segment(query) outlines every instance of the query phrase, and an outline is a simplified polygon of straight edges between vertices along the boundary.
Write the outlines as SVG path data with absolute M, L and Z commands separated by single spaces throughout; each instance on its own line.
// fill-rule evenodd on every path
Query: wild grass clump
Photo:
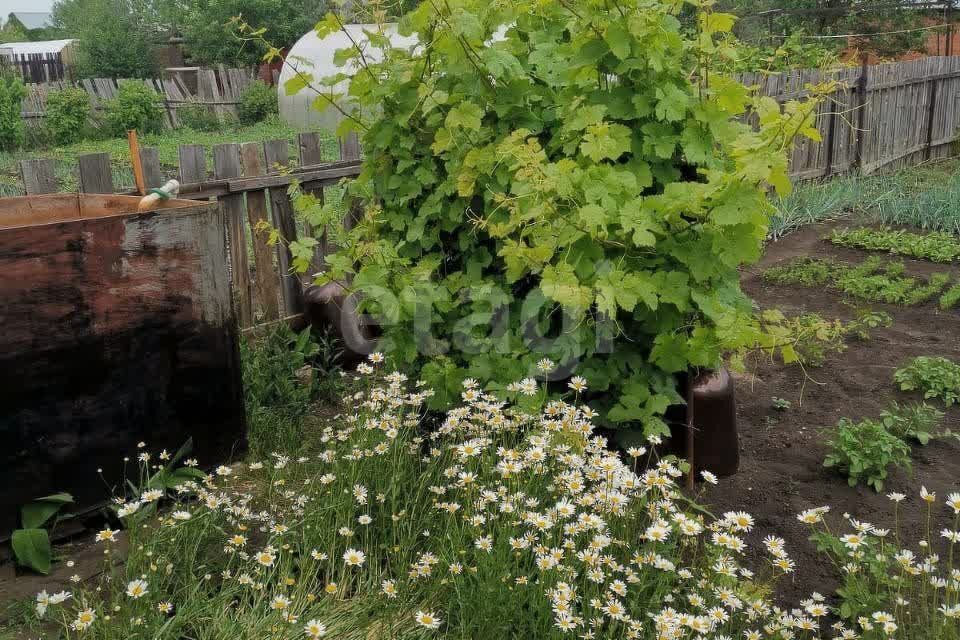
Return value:
M 252 455 L 262 457 L 272 452 L 295 453 L 304 448 L 304 426 L 313 404 L 316 400 L 328 400 L 343 389 L 339 364 L 343 348 L 337 338 L 326 331 L 313 332 L 310 327 L 298 333 L 282 323 L 261 335 L 245 337 L 241 343 L 241 355 L 248 426 L 248 444 Z
M 592 429 L 593 410 L 576 404 L 578 390 L 534 415 L 487 394 L 473 379 L 463 382 L 461 403 L 429 430 L 423 410 L 433 391 L 397 373 L 375 378 L 378 354 L 358 368 L 362 390 L 347 397 L 342 415 L 318 434 L 322 451 L 309 457 L 268 456 L 250 464 L 219 467 L 210 475 L 166 488 L 145 486 L 114 496 L 124 533 L 107 527 L 96 536 L 105 553 L 103 576 L 71 592 L 37 594 L 37 613 L 67 636 L 109 640 L 133 638 L 408 639 L 419 638 L 747 638 L 812 639 L 827 631 L 833 611 L 820 594 L 782 609 L 769 598 L 778 579 L 797 570 L 782 539 L 770 533 L 756 552 L 744 540 L 756 527 L 750 514 L 732 511 L 715 518 L 683 496 L 675 481 L 683 474 L 676 462 L 657 459 L 640 446 L 620 457 Z M 887 621 L 902 625 L 911 638 L 953 638 L 960 579 L 952 564 L 959 534 L 942 549 L 950 564 L 932 561 L 939 542 L 907 550 L 915 542 L 887 537 L 886 554 L 903 554 L 922 574 L 899 572 L 902 590 L 921 614 L 914 615 L 894 598 L 902 591 L 881 591 L 876 602 L 851 601 L 864 620 L 848 623 L 867 639 L 891 638 Z M 529 378 L 512 386 L 524 398 L 543 399 L 544 389 Z M 128 536 L 130 554 L 124 566 L 109 561 L 120 535 Z M 827 507 L 800 514 L 801 521 L 817 525 Z M 841 558 L 849 567 L 864 566 L 873 559 L 854 554 Z M 881 529 L 851 525 L 856 535 L 881 537 Z M 140 455 L 146 478 L 153 471 L 150 455 Z M 959 495 L 947 498 L 954 511 L 960 511 Z M 583 380 L 574 380 L 571 388 L 583 390 Z

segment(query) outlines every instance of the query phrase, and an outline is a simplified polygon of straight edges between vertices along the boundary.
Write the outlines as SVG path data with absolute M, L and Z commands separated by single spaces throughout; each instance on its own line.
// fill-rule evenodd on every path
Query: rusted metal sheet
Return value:
M 136 214 L 138 199 L 130 196 L 63 195 L 0 199 L 0 479 L 0 538 L 8 536 L 20 504 L 55 491 L 71 491 L 82 505 L 93 505 L 104 498 L 104 486 L 97 473 L 99 468 L 113 487 L 123 483 L 123 456 L 134 457 L 137 443 L 144 440 L 152 451 L 174 451 L 192 436 L 195 456 L 208 463 L 223 459 L 242 445 L 245 428 L 237 333 L 231 305 L 223 216 L 216 204 L 171 200 L 164 209 Z M 131 461 L 126 473 L 137 475 Z

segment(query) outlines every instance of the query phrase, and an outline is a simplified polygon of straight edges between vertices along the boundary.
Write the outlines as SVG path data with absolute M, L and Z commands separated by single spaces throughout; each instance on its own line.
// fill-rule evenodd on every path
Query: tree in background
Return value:
M 202 64 L 254 65 L 259 63 L 265 51 L 253 43 L 240 40 L 234 33 L 233 18 L 240 16 L 244 22 L 266 29 L 265 37 L 275 46 L 282 49 L 292 46 L 299 38 L 312 29 L 326 11 L 325 2 L 316 0 L 196 0 L 189 2 L 181 2 L 171 12 L 176 14 L 175 25 L 185 39 L 187 53 L 195 63 Z
M 79 39 L 76 65 L 78 74 L 87 77 L 141 78 L 155 75 L 154 43 L 162 32 L 159 9 L 149 0 L 59 0 L 53 7 L 54 26 L 67 37 Z
M 7 21 L 0 30 L 0 43 L 19 42 L 28 41 L 28 36 L 27 32 L 19 22 L 13 19 L 8 19 Z
M 746 41 L 766 46 L 777 46 L 781 40 L 792 37 L 866 34 L 858 38 L 815 39 L 820 44 L 828 44 L 837 50 L 852 46 L 864 52 L 874 53 L 882 57 L 894 57 L 913 50 L 922 50 L 929 31 L 916 30 L 925 26 L 924 18 L 932 16 L 931 12 L 911 7 L 915 3 L 892 0 L 720 0 L 718 8 L 741 16 L 737 29 L 738 35 Z M 892 30 L 906 33 L 887 33 Z

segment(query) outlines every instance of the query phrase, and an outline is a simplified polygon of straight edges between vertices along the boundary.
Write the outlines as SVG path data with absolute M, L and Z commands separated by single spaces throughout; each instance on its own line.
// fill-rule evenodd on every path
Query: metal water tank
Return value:
M 335 129 L 344 116 L 332 106 L 322 112 L 312 107 L 317 95 L 309 86 L 293 95 L 287 95 L 284 84 L 299 72 L 309 74 L 316 80 L 343 72 L 351 75 L 360 69 L 358 63 L 351 60 L 343 69 L 334 63 L 334 56 L 337 51 L 351 47 L 355 41 L 364 51 L 364 55 L 368 62 L 378 62 L 382 59 L 380 49 L 372 46 L 365 32 L 377 32 L 380 26 L 372 24 L 352 24 L 344 26 L 347 33 L 338 31 L 321 38 L 313 31 L 308 32 L 290 50 L 280 75 L 279 90 L 279 108 L 281 117 L 291 125 L 306 129 Z M 385 24 L 383 30 L 394 47 L 412 48 L 418 44 L 417 38 L 398 35 L 396 24 Z M 333 88 L 336 94 L 346 94 L 348 82 L 344 80 Z M 338 103 L 346 110 L 349 101 L 342 100 Z

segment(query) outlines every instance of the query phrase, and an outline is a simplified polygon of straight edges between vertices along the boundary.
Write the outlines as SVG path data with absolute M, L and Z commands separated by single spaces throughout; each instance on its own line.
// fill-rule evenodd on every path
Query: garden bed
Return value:
M 960 342 L 957 335 L 960 310 L 942 311 L 934 300 L 914 307 L 846 300 L 842 294 L 817 288 L 769 284 L 761 275 L 766 269 L 800 257 L 831 258 L 856 264 L 874 253 L 837 247 L 822 239 L 833 229 L 851 225 L 847 223 L 812 226 L 768 246 L 762 261 L 743 273 L 744 290 L 763 308 L 778 308 L 786 314 L 819 313 L 825 318 L 849 319 L 864 307 L 891 314 L 893 326 L 873 330 L 869 341 L 849 340 L 846 353 L 829 355 L 823 367 L 802 369 L 767 360 L 751 364 L 747 375 L 737 375 L 737 398 L 742 451 L 741 472 L 711 488 L 705 499 L 715 513 L 742 509 L 757 517 L 756 542 L 772 530 L 785 538 L 799 566 L 805 567 L 794 582 L 781 581 L 784 596 L 792 600 L 814 591 L 832 594 L 838 577 L 834 567 L 824 563 L 808 540 L 809 527 L 798 522 L 795 515 L 806 509 L 829 504 L 836 514 L 847 513 L 878 526 L 891 526 L 893 504 L 884 494 L 895 491 L 909 496 L 900 506 L 903 530 L 911 540 L 923 538 L 925 506 L 916 494 L 922 485 L 942 496 L 954 489 L 960 474 L 960 440 L 947 437 L 913 449 L 914 474 L 895 472 L 880 494 L 863 485 L 851 489 L 843 476 L 822 466 L 827 452 L 823 430 L 831 430 L 842 416 L 857 420 L 876 417 L 892 403 L 919 400 L 919 395 L 900 392 L 893 380 L 893 371 L 916 356 L 933 355 L 960 360 Z M 945 272 L 960 276 L 959 267 L 904 258 L 907 274 L 921 276 Z M 942 427 L 960 432 L 960 408 L 948 409 Z M 792 407 L 782 411 L 773 407 L 773 397 L 789 400 Z

